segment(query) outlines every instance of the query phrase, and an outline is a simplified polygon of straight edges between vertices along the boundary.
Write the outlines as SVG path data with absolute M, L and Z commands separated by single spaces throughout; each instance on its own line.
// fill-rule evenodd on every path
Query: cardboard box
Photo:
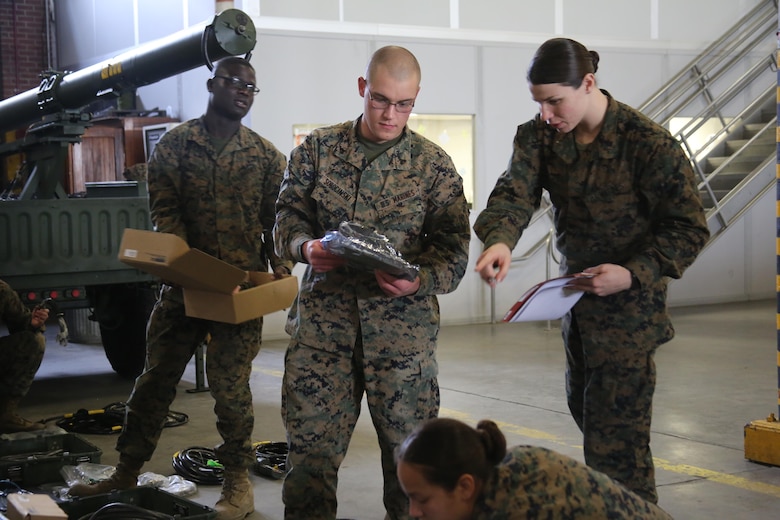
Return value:
M 287 308 L 291 305 L 298 291 L 297 277 L 289 276 L 278 279 L 271 273 L 247 272 L 203 252 L 189 247 L 184 240 L 173 234 L 127 228 L 123 234 L 118 257 L 121 262 L 157 276 L 166 282 L 183 287 L 185 311 L 188 316 L 228 323 L 236 324 Z M 245 281 L 252 281 L 256 286 L 233 294 L 235 287 Z
M 43 494 L 26 494 L 12 493 L 7 496 L 7 509 L 6 514 L 9 520 L 68 520 L 68 515 L 57 504 L 51 496 Z

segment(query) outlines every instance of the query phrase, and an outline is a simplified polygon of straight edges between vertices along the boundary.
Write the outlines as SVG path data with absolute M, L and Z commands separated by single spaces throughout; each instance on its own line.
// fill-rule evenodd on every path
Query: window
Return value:
M 409 128 L 427 138 L 440 146 L 450 155 L 457 170 L 463 179 L 465 195 L 470 207 L 473 203 L 474 182 L 474 115 L 419 114 L 413 113 L 408 120 Z

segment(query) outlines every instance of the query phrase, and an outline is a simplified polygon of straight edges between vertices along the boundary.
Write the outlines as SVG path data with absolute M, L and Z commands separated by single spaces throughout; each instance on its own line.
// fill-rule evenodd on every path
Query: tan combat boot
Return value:
M 33 422 L 21 417 L 18 413 L 18 409 L 19 399 L 15 398 L 9 398 L 0 403 L 0 434 L 37 431 L 46 428 L 45 424 L 38 422 Z
M 253 487 L 250 481 L 247 469 L 225 469 L 224 478 L 221 495 L 215 506 L 217 513 L 217 520 L 242 520 L 254 511 L 254 500 Z
M 137 487 L 137 479 L 144 461 L 122 454 L 121 453 L 119 462 L 114 473 L 109 479 L 90 484 L 82 483 L 78 483 L 70 487 L 68 491 L 68 495 L 81 497 L 107 493 L 116 490 L 125 490 Z

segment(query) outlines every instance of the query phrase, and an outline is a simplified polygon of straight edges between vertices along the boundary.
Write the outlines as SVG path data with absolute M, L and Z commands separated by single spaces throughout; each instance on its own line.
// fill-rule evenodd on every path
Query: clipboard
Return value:
M 572 308 L 583 295 L 584 291 L 571 289 L 568 285 L 574 277 L 583 277 L 582 273 L 579 273 L 550 279 L 539 283 L 527 290 L 505 315 L 502 321 L 509 323 L 531 321 L 543 321 L 560 319 Z

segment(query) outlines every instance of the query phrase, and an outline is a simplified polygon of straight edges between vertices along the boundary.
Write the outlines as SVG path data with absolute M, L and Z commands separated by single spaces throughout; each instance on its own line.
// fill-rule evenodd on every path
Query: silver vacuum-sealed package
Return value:
M 420 266 L 411 264 L 404 259 L 395 249 L 385 236 L 354 222 L 342 222 L 336 230 L 327 232 L 321 241 L 325 250 L 335 255 L 346 258 L 350 266 L 369 270 L 378 269 L 398 277 L 413 281 L 418 275 Z

